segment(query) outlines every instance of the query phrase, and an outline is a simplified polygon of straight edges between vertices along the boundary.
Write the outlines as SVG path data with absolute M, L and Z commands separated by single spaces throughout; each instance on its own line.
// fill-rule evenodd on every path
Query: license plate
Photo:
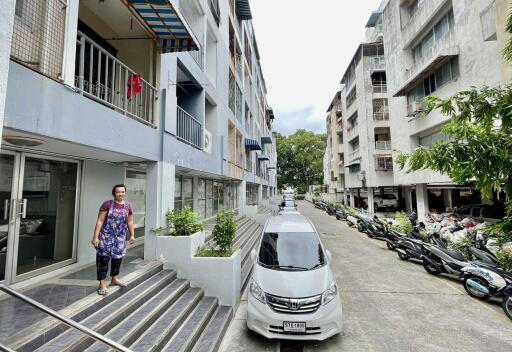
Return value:
M 283 325 L 283 330 L 286 332 L 306 332 L 306 323 L 304 322 L 284 322 Z

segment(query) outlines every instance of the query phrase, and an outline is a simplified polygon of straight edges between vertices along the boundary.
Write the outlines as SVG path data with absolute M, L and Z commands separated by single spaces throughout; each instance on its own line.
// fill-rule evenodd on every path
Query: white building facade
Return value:
M 6 8 L 12 7 L 11 17 L 2 11 L 2 33 L 13 44 L 0 47 L 0 67 L 7 67 L 9 71 L 0 70 L 0 109 L 3 125 L 0 160 L 0 212 L 4 215 L 0 224 L 0 282 L 8 284 L 25 283 L 46 278 L 94 261 L 95 252 L 90 242 L 100 204 L 109 197 L 113 184 L 125 183 L 128 190 L 127 198 L 135 207 L 136 237 L 144 243 L 145 259 L 156 259 L 155 235 L 151 230 L 164 225 L 164 215 L 169 210 L 190 206 L 204 219 L 212 218 L 222 208 L 235 209 L 243 215 L 246 204 L 264 204 L 276 190 L 276 149 L 272 126 L 274 115 L 266 100 L 266 89 L 252 24 L 249 2 L 237 0 L 145 1 L 48 0 L 44 2 L 29 0 L 7 0 Z

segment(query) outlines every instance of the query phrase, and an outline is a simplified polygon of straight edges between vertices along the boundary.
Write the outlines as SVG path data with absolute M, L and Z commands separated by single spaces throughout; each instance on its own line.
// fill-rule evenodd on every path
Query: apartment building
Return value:
M 341 91 L 337 91 L 327 110 L 326 123 L 327 130 L 326 155 L 324 159 L 324 184 L 328 186 L 328 193 L 336 193 L 336 198 L 342 201 L 344 188 L 344 172 L 345 174 L 344 165 L 343 132 L 342 110 L 341 97 Z
M 144 259 L 156 259 L 155 234 L 152 230 L 164 225 L 164 213 L 189 205 L 204 219 L 212 218 L 220 208 L 236 209 L 243 215 L 246 205 L 265 203 L 276 189 L 276 150 L 272 127 L 274 115 L 266 100 L 266 89 L 248 0 L 127 0 L 47 0 L 8 0 L 4 8 L 13 11 L 2 12 L 2 28 L 12 45 L 0 47 L 0 60 L 8 56 L 8 79 L 2 71 L 0 86 L 0 110 L 5 103 L 0 158 L 0 213 L 4 215 L 0 221 L 0 283 L 26 283 L 59 274 L 94 261 L 95 253 L 90 242 L 100 203 L 109 198 L 112 185 L 125 182 L 128 190 L 127 199 L 134 204 L 137 239 L 144 242 Z
M 393 150 L 409 153 L 419 147 L 428 147 L 439 140 L 447 139 L 439 130 L 449 119 L 436 110 L 424 118 L 420 113 L 424 106 L 424 98 L 431 95 L 446 98 L 473 86 L 497 86 L 508 82 L 510 66 L 503 62 L 501 53 L 505 40 L 504 26 L 506 14 L 510 11 L 509 1 L 476 0 L 472 1 L 438 0 L 416 0 L 408 1 L 390 0 L 383 9 L 381 14 L 384 30 L 388 84 L 388 90 L 392 96 L 389 106 Z M 481 202 L 480 196 L 463 185 L 454 185 L 448 177 L 429 170 L 407 174 L 395 168 L 393 174 L 395 184 L 402 187 L 408 208 L 417 208 L 419 217 L 423 218 L 425 213 L 432 209 L 443 209 L 467 202 Z

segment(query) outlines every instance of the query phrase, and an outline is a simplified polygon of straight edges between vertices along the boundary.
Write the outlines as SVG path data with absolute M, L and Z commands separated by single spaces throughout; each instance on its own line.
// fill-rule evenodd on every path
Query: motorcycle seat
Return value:
M 466 260 L 462 254 L 458 252 L 447 248 L 437 246 L 439 247 L 437 248 L 453 258 L 459 261 L 466 261 Z

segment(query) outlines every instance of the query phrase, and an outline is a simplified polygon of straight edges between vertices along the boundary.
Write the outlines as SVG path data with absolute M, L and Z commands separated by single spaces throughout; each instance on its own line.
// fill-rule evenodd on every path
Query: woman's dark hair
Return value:
M 111 194 L 112 192 L 112 196 L 115 196 L 116 187 L 117 188 L 123 187 L 125 189 L 125 193 L 127 189 L 125 185 L 123 184 L 117 184 L 113 186 L 112 190 Z

